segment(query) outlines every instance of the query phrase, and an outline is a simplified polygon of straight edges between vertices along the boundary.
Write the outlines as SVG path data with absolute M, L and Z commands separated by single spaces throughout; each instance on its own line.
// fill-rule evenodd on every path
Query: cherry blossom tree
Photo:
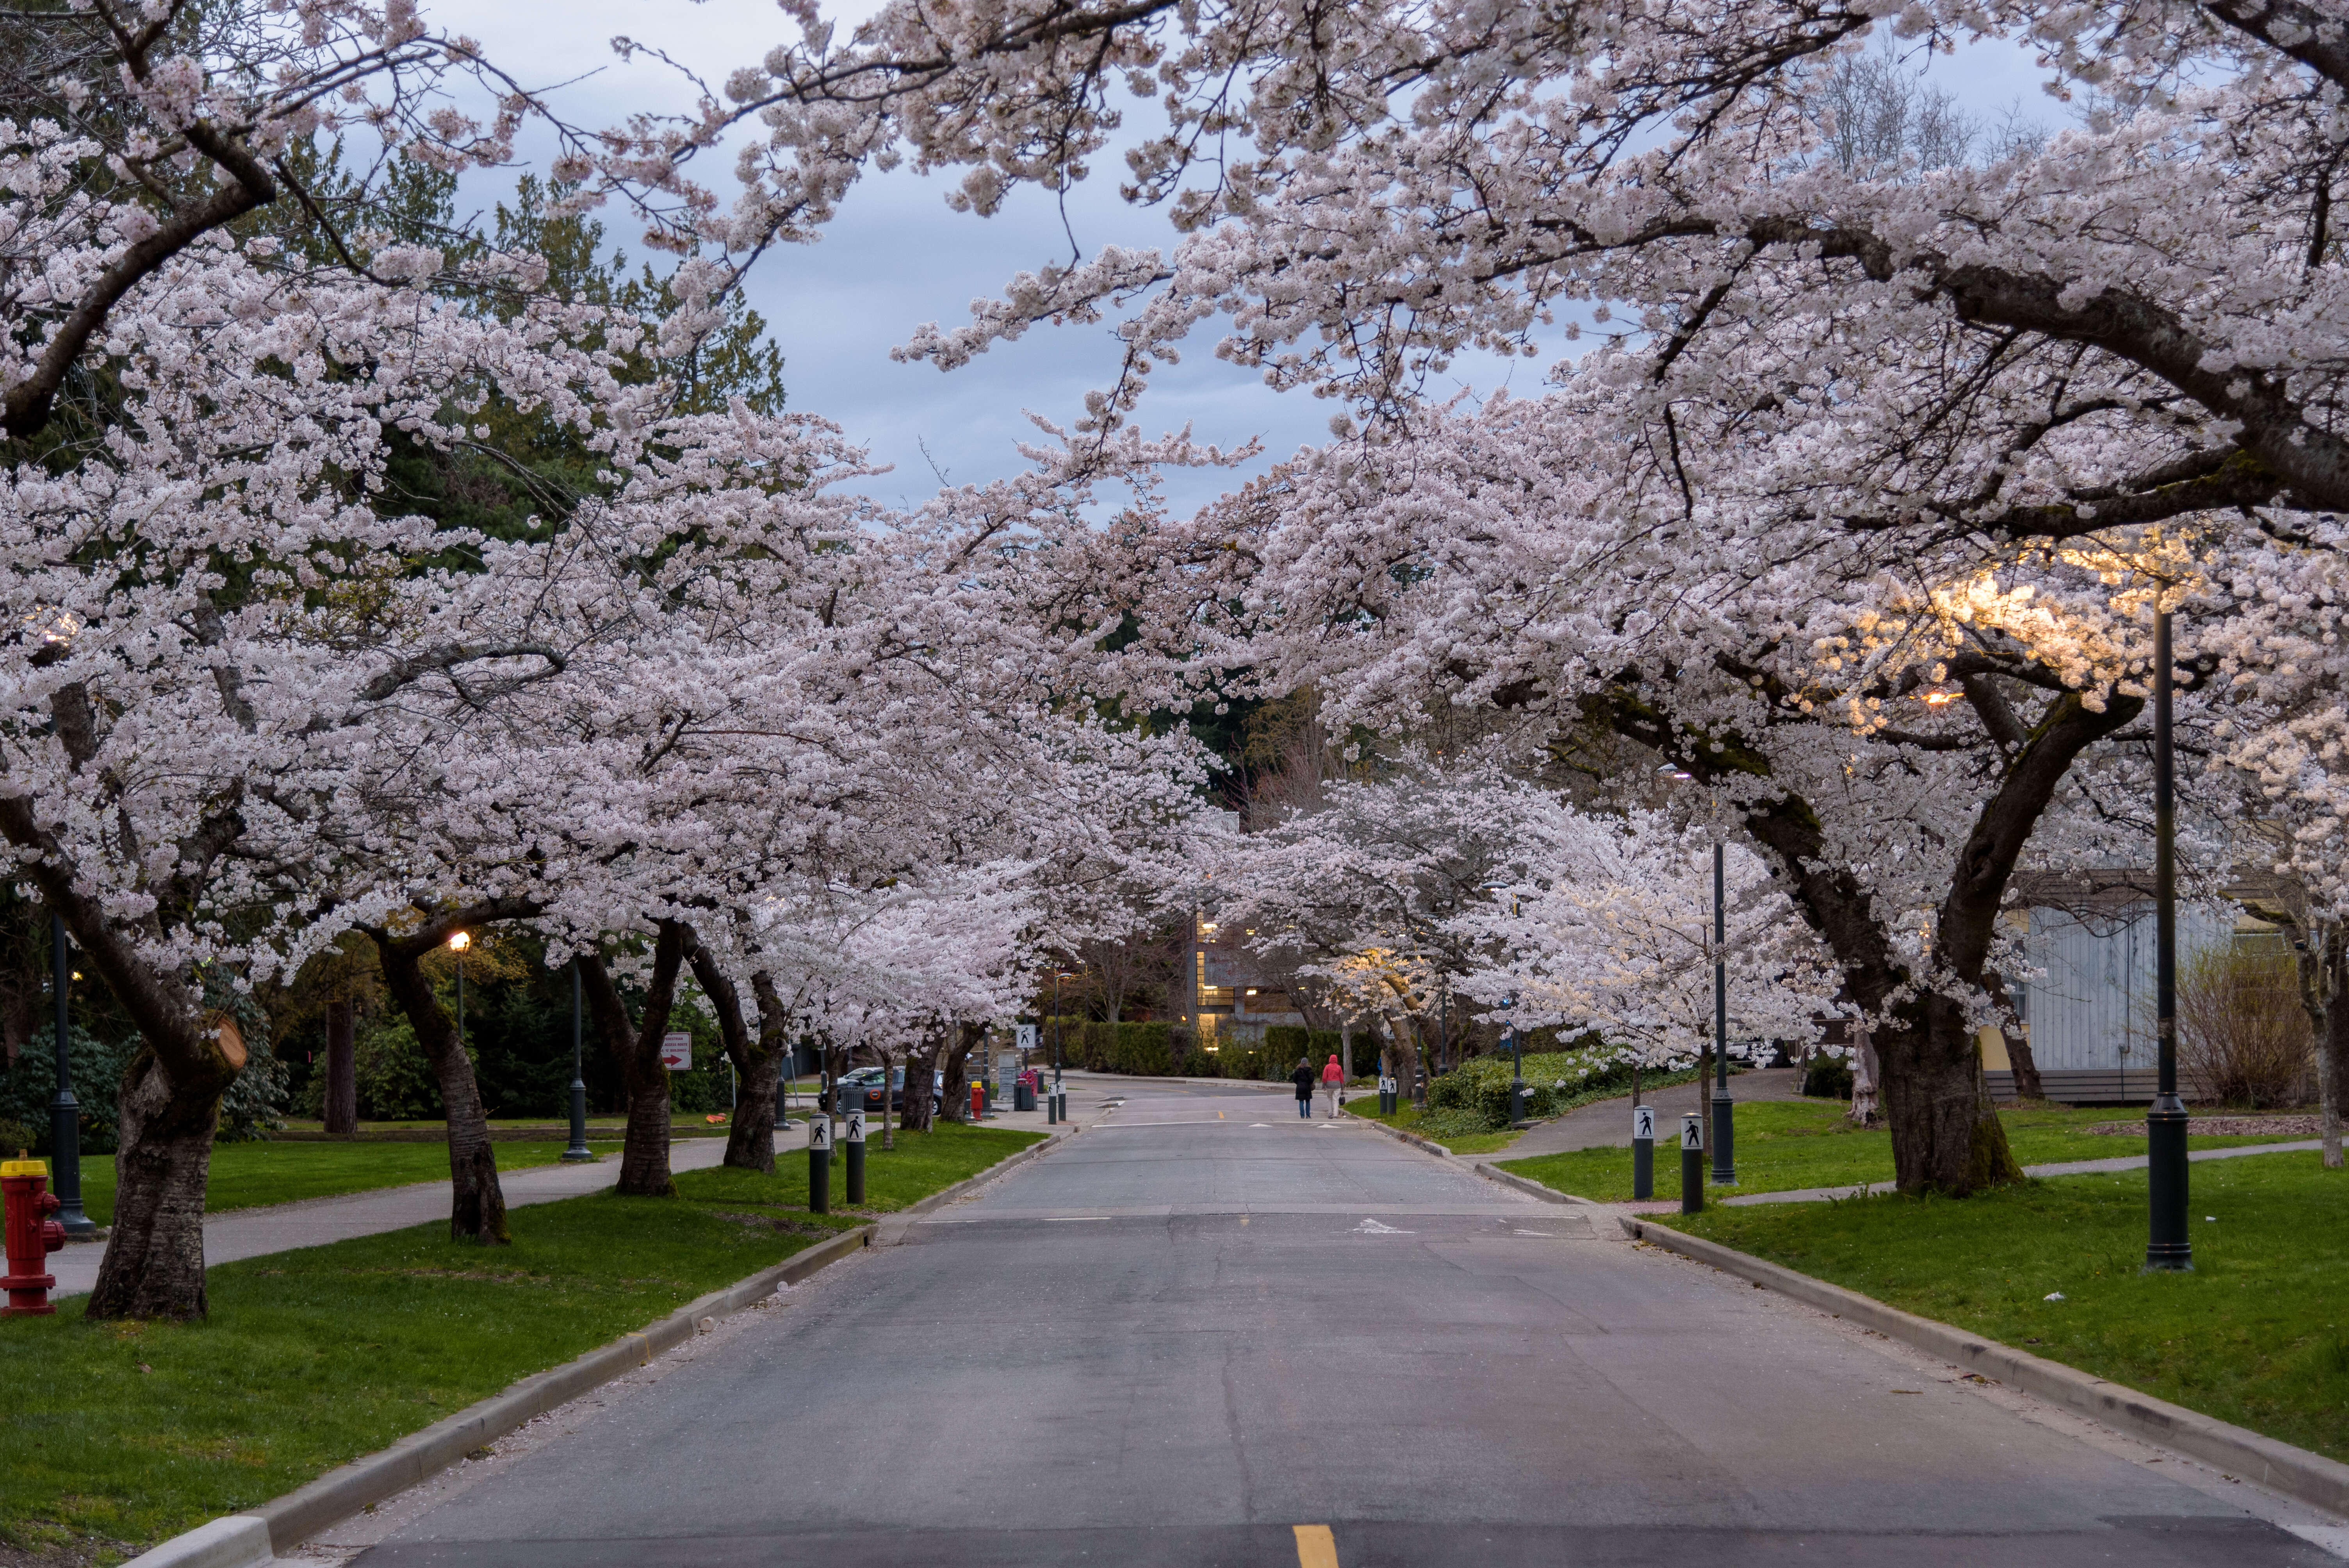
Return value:
M 1489 902 L 1464 911 L 1451 923 L 1484 954 L 1485 963 L 1461 980 L 1463 993 L 1488 1005 L 1510 1004 L 1516 1026 L 1597 1033 L 1636 1069 L 1684 1067 L 1711 1044 L 1714 1022 L 1713 968 L 1717 953 L 1727 965 L 1731 1029 L 1748 1047 L 1812 1040 L 1835 1006 L 1829 968 L 1765 861 L 1743 844 L 1724 845 L 1726 943 L 1717 948 L 1713 937 L 1713 823 L 1674 822 L 1660 811 L 1635 810 L 1617 819 L 1591 816 L 1550 800 L 1544 810 L 1521 812 L 1515 825 L 1527 844 L 1526 879 L 1495 889 Z

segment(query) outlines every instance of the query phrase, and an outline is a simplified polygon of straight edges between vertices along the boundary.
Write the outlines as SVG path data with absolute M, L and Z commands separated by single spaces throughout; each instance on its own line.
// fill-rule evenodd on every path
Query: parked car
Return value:
M 871 1118 L 878 1118 L 885 1110 L 885 1088 L 880 1067 L 859 1068 L 841 1075 L 842 1109 L 862 1108 Z M 905 1068 L 899 1066 L 889 1068 L 888 1104 L 902 1105 L 905 1093 Z M 943 1070 L 934 1070 L 932 1090 L 932 1114 L 938 1112 L 943 1100 Z

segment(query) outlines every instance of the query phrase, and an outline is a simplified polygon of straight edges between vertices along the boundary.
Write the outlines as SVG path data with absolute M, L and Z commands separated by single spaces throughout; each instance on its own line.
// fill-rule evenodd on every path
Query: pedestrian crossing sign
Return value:
M 1683 1151 L 1701 1151 L 1702 1148 L 1702 1130 L 1700 1117 L 1694 1113 L 1683 1117 L 1682 1126 L 1681 1147 Z
M 829 1151 L 831 1145 L 831 1130 L 829 1119 L 820 1114 L 810 1120 L 809 1125 L 810 1130 L 808 1146 L 811 1150 Z
M 1634 1123 L 1633 1137 L 1635 1140 L 1651 1140 L 1655 1138 L 1654 1111 L 1653 1107 L 1642 1104 L 1634 1108 Z

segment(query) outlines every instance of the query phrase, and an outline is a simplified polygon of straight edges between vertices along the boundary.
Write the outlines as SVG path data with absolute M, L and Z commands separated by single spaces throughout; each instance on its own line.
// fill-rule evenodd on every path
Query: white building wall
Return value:
M 2063 910 L 2033 908 L 2025 952 L 2027 964 L 2043 973 L 2023 988 L 2023 1013 L 2035 1062 L 2042 1073 L 2086 1071 L 2145 1073 L 2149 1089 L 2157 1061 L 2154 1034 L 2155 920 L 2150 903 L 2084 921 Z M 2178 960 L 2181 971 L 2195 952 L 2231 940 L 2232 917 L 2201 905 L 2181 905 L 2178 911 Z

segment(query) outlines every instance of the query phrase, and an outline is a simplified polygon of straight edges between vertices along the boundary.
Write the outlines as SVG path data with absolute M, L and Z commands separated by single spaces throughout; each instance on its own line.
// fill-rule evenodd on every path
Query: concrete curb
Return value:
M 267 1522 L 254 1514 L 220 1517 L 172 1539 L 129 1561 L 139 1568 L 239 1568 L 274 1562 Z
M 1434 1156 L 1448 1161 L 1455 1158 L 1448 1149 L 1433 1141 L 1366 1117 L 1358 1117 L 1353 1119 L 1391 1138 L 1405 1143 Z
M 1470 1168 L 1491 1181 L 1518 1190 L 1544 1202 L 1563 1205 L 1599 1206 L 1591 1200 L 1562 1192 L 1519 1175 L 1503 1171 L 1483 1159 L 1476 1159 Z
M 160 1543 L 126 1563 L 123 1568 L 247 1568 L 274 1562 L 275 1549 L 289 1549 L 318 1532 L 427 1478 L 533 1418 L 645 1364 L 693 1336 L 701 1318 L 730 1315 L 874 1243 L 880 1225 L 870 1223 L 840 1233 L 733 1284 L 696 1299 L 652 1324 L 556 1367 L 523 1378 L 502 1392 L 244 1513 L 219 1518 Z M 1064 1135 L 1052 1135 L 969 1177 L 897 1212 L 909 1215 L 926 1212 L 1047 1150 Z
M 1619 1215 L 1619 1222 L 1633 1239 L 1649 1241 L 2024 1391 L 2338 1515 L 2349 1514 L 2349 1466 L 2075 1369 L 1981 1337 L 1709 1241 L 1642 1219 Z

